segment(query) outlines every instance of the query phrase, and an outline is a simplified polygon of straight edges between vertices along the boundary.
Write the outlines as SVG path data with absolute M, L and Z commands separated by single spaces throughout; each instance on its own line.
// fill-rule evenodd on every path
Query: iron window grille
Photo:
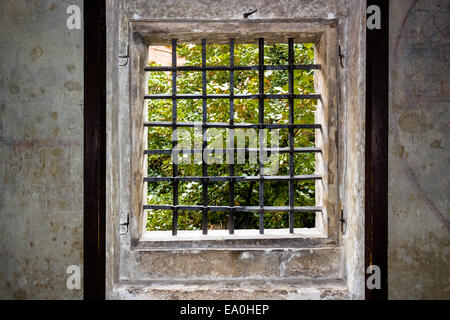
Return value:
M 202 99 L 202 148 L 188 150 L 192 153 L 202 152 L 207 148 L 206 132 L 207 128 L 229 128 L 231 136 L 235 128 L 255 128 L 261 133 L 263 129 L 288 129 L 288 147 L 270 148 L 263 148 L 262 142 L 256 151 L 273 151 L 289 154 L 289 175 L 279 176 L 264 175 L 264 164 L 259 162 L 259 176 L 236 176 L 234 163 L 228 165 L 229 176 L 208 176 L 207 163 L 202 155 L 202 176 L 195 176 L 183 177 L 178 175 L 178 164 L 172 163 L 172 177 L 144 177 L 144 183 L 153 182 L 172 182 L 173 198 L 173 205 L 143 205 L 143 210 L 172 210 L 172 235 L 177 235 L 178 214 L 179 210 L 197 210 L 202 211 L 202 233 L 206 235 L 208 231 L 208 211 L 220 211 L 229 212 L 229 233 L 234 235 L 234 214 L 241 212 L 259 212 L 259 233 L 264 235 L 264 212 L 289 212 L 289 232 L 294 234 L 294 212 L 300 212 L 309 213 L 322 212 L 322 206 L 294 206 L 295 182 L 303 180 L 322 180 L 322 175 L 294 175 L 294 153 L 320 153 L 322 149 L 314 147 L 294 148 L 294 129 L 321 129 L 321 124 L 294 124 L 294 99 L 321 99 L 321 94 L 294 94 L 294 70 L 320 70 L 322 66 L 317 64 L 299 65 L 294 65 L 294 38 L 288 38 L 288 65 L 264 65 L 264 38 L 258 38 L 258 45 L 259 64 L 255 66 L 234 65 L 234 50 L 235 40 L 231 38 L 229 42 L 230 52 L 230 61 L 229 66 L 206 66 L 206 39 L 201 39 L 202 55 L 202 66 L 177 66 L 177 40 L 172 38 L 172 66 L 146 66 L 143 71 L 150 72 L 156 72 L 167 71 L 172 72 L 172 94 L 146 94 L 143 99 L 170 99 L 172 103 L 172 121 L 158 121 L 144 122 L 145 127 L 168 127 L 174 130 L 178 128 L 195 127 L 198 123 L 177 121 L 177 100 L 182 99 Z M 288 181 L 289 206 L 264 206 L 264 181 Z M 235 200 L 234 186 L 236 181 L 259 181 L 259 206 L 234 206 Z M 264 99 L 287 99 L 289 107 L 289 122 L 285 124 L 272 124 L 264 123 Z M 259 116 L 258 123 L 234 123 L 234 99 L 257 99 Z M 234 71 L 257 70 L 259 74 L 258 94 L 234 94 Z M 264 94 L 264 74 L 265 70 L 288 70 L 288 94 Z M 183 71 L 197 71 L 202 73 L 202 94 L 177 94 L 177 72 Z M 202 185 L 202 205 L 179 205 L 178 189 L 180 181 L 200 181 Z M 207 122 L 207 99 L 229 99 L 230 123 Z M 207 82 L 206 71 L 230 71 L 229 83 L 230 94 L 207 94 Z M 216 206 L 208 205 L 208 182 L 229 181 L 229 206 Z M 150 155 L 159 154 L 171 154 L 176 145 L 176 141 L 172 141 L 172 149 L 166 150 L 144 150 L 144 154 Z M 241 149 L 235 147 L 233 142 L 233 148 L 227 148 L 223 150 L 233 155 Z M 248 152 L 252 148 L 243 148 Z

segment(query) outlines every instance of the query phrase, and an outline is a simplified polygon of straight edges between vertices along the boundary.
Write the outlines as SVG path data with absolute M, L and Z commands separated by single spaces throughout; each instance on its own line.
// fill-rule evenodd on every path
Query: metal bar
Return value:
M 291 98 L 298 99 L 321 99 L 321 94 L 296 94 L 292 95 L 286 94 L 268 94 L 260 93 L 258 94 L 236 94 L 232 97 L 235 99 L 287 99 Z M 173 94 L 149 94 L 144 96 L 144 99 L 150 100 L 151 99 L 204 99 L 202 98 L 211 99 L 232 99 L 231 95 L 227 94 L 178 94 L 174 96 Z
M 227 206 L 213 206 L 191 205 L 180 205 L 176 206 L 168 205 L 144 205 L 144 210 L 202 210 L 204 209 L 212 211 L 223 211 L 227 212 L 233 209 L 237 212 L 257 212 L 262 210 L 265 212 L 288 212 L 292 209 L 288 206 L 266 206 L 262 208 L 258 206 L 237 206 L 233 207 Z M 314 206 L 297 206 L 293 208 L 294 212 L 321 212 L 323 207 Z
M 264 133 L 264 129 L 259 129 L 259 148 L 260 146 L 259 158 L 260 162 L 259 167 L 260 180 L 259 181 L 259 233 L 264 235 L 264 182 L 263 178 L 264 172 L 264 164 L 261 158 L 263 154 L 263 147 L 264 143 L 263 141 Z M 259 91 L 258 99 L 259 107 L 259 122 L 260 124 L 264 123 L 264 39 L 260 37 L 258 42 L 259 46 L 259 81 L 258 85 Z
M 172 94 L 146 94 L 143 99 L 172 99 L 172 121 L 155 121 L 143 123 L 148 127 L 172 127 L 175 133 L 177 127 L 194 127 L 200 124 L 195 122 L 177 122 L 177 99 L 202 99 L 202 149 L 181 150 L 185 153 L 202 153 L 202 176 L 182 177 L 178 176 L 178 167 L 174 162 L 172 177 L 145 177 L 143 182 L 157 182 L 164 181 L 173 182 L 173 205 L 144 205 L 144 209 L 166 209 L 173 210 L 172 229 L 172 234 L 177 235 L 178 210 L 202 210 L 202 234 L 208 234 L 208 211 L 229 211 L 229 233 L 234 235 L 234 212 L 259 212 L 259 233 L 264 234 L 264 212 L 285 211 L 289 213 L 289 230 L 292 234 L 294 230 L 293 216 L 294 212 L 314 212 L 321 211 L 322 207 L 310 207 L 294 206 L 295 194 L 295 181 L 308 180 L 319 180 L 323 178 L 319 175 L 294 175 L 294 153 L 310 153 L 321 152 L 320 148 L 311 147 L 305 148 L 294 148 L 294 129 L 321 129 L 321 124 L 294 124 L 294 99 L 321 99 L 321 94 L 294 94 L 294 70 L 321 70 L 321 65 L 294 65 L 294 43 L 292 38 L 288 39 L 289 54 L 288 65 L 269 66 L 264 64 L 264 38 L 258 40 L 259 48 L 259 61 L 257 66 L 234 66 L 234 39 L 230 39 L 230 66 L 206 66 L 206 39 L 202 39 L 202 66 L 177 66 L 176 46 L 177 40 L 172 39 L 172 66 L 156 67 L 145 67 L 144 71 L 172 71 Z M 266 181 L 289 181 L 289 206 L 264 206 L 264 183 Z M 289 104 L 289 124 L 264 124 L 264 99 L 287 99 Z M 234 156 L 237 151 L 253 152 L 260 151 L 259 176 L 235 176 Z M 259 206 L 235 206 L 235 181 L 259 181 Z M 258 94 L 234 94 L 234 74 L 235 70 L 259 70 Z M 264 94 L 264 74 L 265 70 L 289 70 L 288 94 Z M 257 123 L 234 123 L 234 99 L 258 99 L 259 118 Z M 289 175 L 283 176 L 264 176 L 264 170 L 265 152 L 272 152 L 289 153 Z M 177 72 L 185 71 L 202 71 L 202 94 L 177 94 Z M 178 205 L 179 181 L 201 181 L 203 189 L 202 200 L 202 205 Z M 207 70 L 217 70 L 230 71 L 230 94 L 207 94 Z M 230 160 L 229 167 L 229 176 L 208 176 L 207 164 L 204 156 L 204 152 L 226 152 Z M 207 99 L 229 99 L 230 105 L 230 123 L 207 122 Z M 229 181 L 229 206 L 208 206 L 208 185 L 210 181 Z M 259 129 L 259 148 L 234 148 L 234 128 L 254 128 Z M 230 128 L 229 139 L 233 143 L 232 147 L 218 150 L 207 149 L 207 128 Z M 264 148 L 264 129 L 284 129 L 289 129 L 289 146 L 282 148 Z M 143 154 L 170 154 L 176 150 L 177 136 L 172 136 L 172 150 L 145 150 Z
M 258 181 L 262 178 L 259 176 L 187 176 L 183 177 L 144 177 L 144 182 L 153 182 L 172 181 L 177 178 L 180 181 L 200 181 L 207 180 L 212 182 L 225 181 Z M 279 181 L 292 180 L 296 181 L 313 180 L 320 180 L 323 178 L 319 175 L 294 175 L 292 176 L 262 176 L 263 180 L 270 181 Z M 230 207 L 234 206 L 230 204 Z
M 289 124 L 249 123 L 235 123 L 231 124 L 229 123 L 207 122 L 209 123 L 201 124 L 207 128 L 256 128 L 279 129 L 286 129 L 290 128 L 301 129 L 321 129 L 321 124 Z M 174 125 L 177 127 L 194 127 L 199 125 L 199 122 L 178 122 L 174 123 L 169 121 L 152 121 L 150 122 L 144 122 L 144 126 L 151 127 L 173 127 Z
M 290 175 L 289 184 L 289 207 L 291 208 L 289 212 L 289 232 L 292 233 L 294 232 L 294 217 L 293 212 L 294 202 L 295 186 L 294 181 L 292 178 L 294 175 L 294 155 L 293 151 L 294 147 L 294 130 L 291 126 L 289 129 L 289 177 Z M 294 54 L 294 45 L 293 38 L 288 38 L 288 62 L 289 66 L 288 83 L 288 91 L 291 96 L 294 92 L 294 76 L 293 72 Z M 289 97 L 289 124 L 294 124 L 294 99 Z
M 234 39 L 230 39 L 230 97 L 230 126 L 234 126 Z M 232 178 L 235 174 L 234 159 L 234 130 L 235 129 L 231 128 L 229 134 L 230 143 L 231 143 L 233 147 L 229 153 L 229 174 Z M 235 183 L 235 179 L 230 178 L 229 183 L 229 206 L 234 208 L 235 200 L 235 189 L 234 191 Z M 234 234 L 234 209 L 231 209 L 229 216 L 229 234 Z
M 206 65 L 206 39 L 201 39 L 202 51 L 202 118 L 203 122 L 202 129 L 202 150 L 205 150 L 207 146 L 207 128 L 205 125 L 207 122 L 207 97 L 206 99 L 207 92 Z M 204 209 L 203 207 L 202 212 L 202 233 L 206 235 L 208 232 L 208 180 L 204 178 L 202 180 L 202 188 L 203 193 L 202 195 Z M 208 177 L 207 166 L 204 156 L 202 152 L 202 173 L 203 177 Z
M 172 96 L 175 97 L 177 94 L 177 69 L 176 71 L 177 63 L 177 55 L 176 51 L 177 47 L 177 40 L 172 38 Z M 172 166 L 173 168 L 173 183 L 172 187 L 173 197 L 173 205 L 176 206 L 178 205 L 178 194 L 179 180 L 175 178 L 178 176 L 178 165 L 174 162 Z M 172 122 L 173 136 L 172 147 L 175 148 L 178 139 L 174 135 L 176 136 L 177 110 L 177 101 L 175 98 L 172 98 Z M 178 210 L 176 207 L 173 209 L 172 222 L 172 234 L 173 236 L 177 235 L 178 221 Z
M 305 147 L 303 148 L 294 148 L 291 152 L 297 153 L 319 153 L 323 151 L 319 148 L 312 147 L 310 148 Z M 256 152 L 260 150 L 259 148 L 225 148 L 219 151 L 223 152 L 227 152 L 231 151 L 240 152 Z M 144 154 L 152 155 L 157 154 L 170 154 L 174 151 L 172 149 L 168 149 L 164 150 L 158 149 L 159 150 L 144 150 Z M 284 147 L 282 148 L 263 148 L 263 152 L 269 152 L 288 153 L 290 152 L 289 148 Z M 199 153 L 203 153 L 203 149 L 180 149 L 185 153 L 189 153 L 194 154 Z M 215 149 L 210 150 L 211 153 L 215 152 Z M 178 149 L 173 149 L 177 151 Z
M 259 70 L 260 66 L 233 66 L 206 66 L 205 68 L 198 66 L 180 66 L 176 67 L 176 71 L 201 71 L 205 70 L 210 71 L 238 71 L 255 70 Z M 293 65 L 294 70 L 307 70 L 305 71 L 314 70 L 321 70 L 321 65 L 313 64 L 309 65 Z M 144 71 L 152 72 L 159 71 L 172 71 L 174 67 L 168 66 L 148 66 L 144 68 Z M 288 70 L 290 66 L 286 65 L 264 65 L 264 70 Z

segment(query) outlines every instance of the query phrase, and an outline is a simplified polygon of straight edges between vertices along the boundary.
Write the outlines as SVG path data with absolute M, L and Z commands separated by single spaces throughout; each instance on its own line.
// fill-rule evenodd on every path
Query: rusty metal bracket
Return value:
M 346 232 L 346 223 L 347 223 L 345 218 L 344 217 L 344 211 L 345 210 L 341 209 L 340 219 L 339 220 L 341 224 L 341 232 L 344 236 Z M 344 229 L 344 225 L 345 223 L 345 227 Z
M 338 55 L 340 59 L 340 63 L 342 68 L 345 68 L 343 64 L 343 59 L 345 56 L 342 52 L 341 47 L 339 44 L 338 48 L 339 52 Z

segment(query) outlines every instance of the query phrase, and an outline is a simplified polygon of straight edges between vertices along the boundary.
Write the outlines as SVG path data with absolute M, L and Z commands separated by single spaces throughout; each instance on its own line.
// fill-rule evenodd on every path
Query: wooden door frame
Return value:
M 105 300 L 105 262 L 106 248 L 105 244 L 106 210 L 106 190 L 105 186 L 106 180 L 106 17 L 105 0 L 90 0 L 84 2 L 83 12 L 84 44 L 84 229 L 84 248 L 83 289 L 84 299 L 91 300 Z
M 365 182 L 365 269 L 372 265 L 379 266 L 381 273 L 381 289 L 369 289 L 365 285 L 365 300 L 387 300 L 387 280 L 388 266 L 387 261 L 388 241 L 388 110 L 389 97 L 388 92 L 389 86 L 388 82 L 389 78 L 389 0 L 367 0 L 367 6 L 376 5 L 380 8 L 381 29 L 367 29 L 366 38 L 366 129 Z M 366 280 L 371 274 L 366 272 Z

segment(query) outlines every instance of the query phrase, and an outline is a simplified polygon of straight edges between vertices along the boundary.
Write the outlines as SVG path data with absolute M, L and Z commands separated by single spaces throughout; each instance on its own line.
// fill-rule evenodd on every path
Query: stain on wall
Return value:
M 5 0 L 0 2 L 0 215 L 0 299 L 82 299 L 82 290 L 69 290 L 66 286 L 66 268 L 70 265 L 79 265 L 82 270 L 83 222 L 83 166 L 83 31 L 66 29 L 66 7 L 72 4 L 83 5 L 81 0 L 65 1 L 51 1 Z
M 449 88 L 448 78 L 450 46 L 450 3 L 445 0 L 407 0 L 403 1 L 391 1 L 390 16 L 390 80 L 389 145 L 389 256 L 388 265 L 389 299 L 450 299 L 450 293 L 450 218 L 448 196 L 450 188 L 448 170 L 450 155 L 447 141 L 450 135 Z

